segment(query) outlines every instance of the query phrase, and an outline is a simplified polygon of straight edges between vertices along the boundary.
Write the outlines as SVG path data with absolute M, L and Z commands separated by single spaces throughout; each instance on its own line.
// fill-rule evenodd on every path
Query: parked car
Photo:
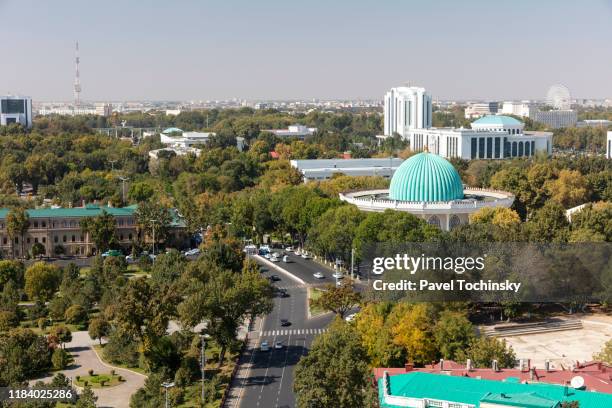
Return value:
M 354 320 L 358 313 L 352 313 L 354 314 L 350 314 L 345 317 L 345 321 L 350 322 Z
M 125 257 L 125 259 L 127 263 L 131 263 L 135 262 L 135 258 L 134 256 L 130 254 Z
M 184 253 L 185 256 L 192 256 L 197 255 L 201 252 L 199 248 L 194 248 L 189 250 Z
M 293 250 L 294 250 L 292 246 L 287 246 L 285 249 L 285 251 L 289 252 L 293 252 Z
M 289 257 L 286 255 L 284 255 L 282 259 L 283 262 L 285 263 L 289 263 L 290 261 Z
M 317 272 L 313 274 L 313 277 L 317 279 L 324 279 L 325 276 L 320 272 Z
M 268 252 L 264 254 L 264 258 L 269 259 L 271 259 L 271 254 Z
M 289 295 L 287 291 L 283 289 L 279 289 L 279 291 L 278 292 L 281 298 L 285 298 L 289 297 Z
M 278 262 L 280 261 L 278 257 L 277 258 L 276 254 L 272 254 L 270 257 L 270 261 L 273 262 Z
M 291 324 L 288 319 L 280 319 L 280 323 L 282 327 L 286 327 L 291 325 Z
M 122 256 L 123 254 L 118 250 L 110 249 L 100 255 L 104 258 L 110 256 Z
M 270 347 L 268 342 L 267 341 L 263 341 L 260 345 L 260 351 L 265 352 L 270 350 Z
M 279 281 L 281 280 L 279 276 L 277 275 L 272 275 L 268 278 L 273 282 Z
M 281 341 L 277 341 L 274 346 L 275 349 L 279 350 L 283 348 L 283 343 Z
M 332 276 L 336 279 L 343 279 L 344 277 L 345 276 L 341 273 L 337 271 L 335 272 L 334 272 Z
M 309 259 L 311 258 L 309 254 L 306 252 L 302 252 L 301 257 L 304 259 Z

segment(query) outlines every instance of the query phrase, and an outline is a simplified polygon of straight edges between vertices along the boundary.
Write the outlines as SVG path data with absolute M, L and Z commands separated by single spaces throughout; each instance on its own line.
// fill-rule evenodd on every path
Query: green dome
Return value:
M 389 193 L 390 199 L 400 201 L 445 202 L 464 198 L 463 187 L 460 176 L 454 167 L 446 160 L 440 156 L 426 152 L 422 152 L 411 157 L 398 168 L 392 178 Z

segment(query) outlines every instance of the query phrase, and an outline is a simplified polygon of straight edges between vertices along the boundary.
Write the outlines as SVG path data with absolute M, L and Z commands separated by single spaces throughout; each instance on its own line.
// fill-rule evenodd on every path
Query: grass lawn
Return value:
M 93 388 L 111 387 L 117 385 L 121 383 L 126 380 L 121 379 L 121 375 L 113 375 L 110 373 L 94 373 L 93 375 L 81 376 L 75 377 L 75 382 L 78 386 L 83 387 L 87 384 Z M 101 384 L 104 383 L 104 385 Z
M 323 292 L 323 290 L 316 288 L 309 288 L 308 291 L 308 302 L 309 312 L 311 316 L 315 316 L 326 313 L 327 312 L 323 309 L 319 307 L 313 306 L 313 301 L 319 299 Z
M 122 368 L 136 372 L 147 376 L 147 372 L 143 369 L 139 367 L 131 367 L 124 364 L 116 364 L 106 360 L 104 357 L 103 353 L 103 349 L 104 345 L 100 345 L 98 344 L 93 346 L 99 357 L 104 363 L 117 367 Z

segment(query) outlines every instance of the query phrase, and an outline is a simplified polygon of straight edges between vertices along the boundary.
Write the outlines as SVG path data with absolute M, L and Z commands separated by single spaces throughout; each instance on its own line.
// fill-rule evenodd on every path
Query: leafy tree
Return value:
M 16 239 L 18 236 L 21 244 L 21 256 L 25 256 L 24 245 L 24 236 L 28 229 L 30 224 L 29 216 L 26 210 L 21 207 L 15 207 L 10 209 L 6 217 L 6 224 L 7 232 L 11 240 L 11 249 Z M 13 251 L 13 257 L 14 255 L 14 249 Z
M 314 341 L 311 349 L 308 354 L 300 359 L 295 372 L 294 389 L 298 408 L 323 407 L 355 408 L 376 406 L 376 392 L 371 384 L 371 373 L 367 362 L 367 355 L 360 342 L 359 336 L 355 329 L 338 319 L 332 325 L 329 331 L 317 337 Z
M 535 242 L 563 242 L 567 240 L 569 223 L 566 217 L 564 208 L 558 203 L 550 201 L 546 203 L 543 207 L 535 212 L 533 217 L 524 225 L 525 230 L 530 241 Z
M 120 330 L 116 330 L 111 330 L 108 340 L 103 349 L 103 354 L 105 359 L 114 364 L 124 364 L 130 367 L 137 367 L 139 359 L 139 344 L 128 335 Z
M 407 359 L 416 364 L 424 364 L 435 360 L 437 353 L 437 348 L 434 338 L 432 312 L 427 304 L 421 303 L 413 305 L 409 305 L 405 303 L 398 303 L 388 317 L 394 344 L 398 345 L 406 350 Z
M 169 208 L 157 202 L 151 201 L 140 203 L 136 212 L 136 221 L 143 235 L 143 240 L 146 237 L 156 242 L 164 241 L 168 236 L 169 229 L 172 221 L 172 216 Z
M 0 310 L 0 332 L 7 331 L 19 325 L 19 315 L 14 311 Z
M 560 171 L 557 180 L 547 182 L 546 186 L 550 193 L 551 198 L 559 203 L 565 208 L 570 208 L 587 202 L 590 194 L 588 190 L 587 179 L 579 172 L 575 170 L 567 170 L 565 169 Z
M 94 217 L 86 217 L 81 219 L 80 224 L 81 230 L 87 234 L 100 253 L 104 252 L 117 243 L 116 232 L 117 225 L 116 222 L 115 217 L 103 210 L 101 214 Z
M 339 287 L 329 284 L 325 289 L 319 298 L 314 301 L 313 304 L 325 310 L 333 312 L 341 318 L 344 318 L 345 314 L 353 307 L 359 303 L 361 299 L 360 293 L 354 291 L 352 284 L 347 278 L 347 282 L 343 282 Z
M 110 334 L 110 330 L 111 328 L 109 323 L 102 317 L 97 317 L 93 319 L 89 322 L 88 332 L 89 336 L 93 339 L 99 339 L 100 346 L 102 343 L 102 339 Z
M 62 370 L 66 368 L 71 362 L 71 358 L 70 354 L 61 348 L 56 348 L 53 352 L 51 360 L 52 360 L 52 364 L 54 369 L 58 370 Z
M 612 340 L 607 341 L 604 346 L 600 352 L 593 355 L 593 359 L 597 361 L 606 362 L 604 363 L 612 364 Z
M 74 304 L 69 307 L 66 311 L 64 317 L 67 323 L 74 324 L 81 324 L 86 322 L 88 317 L 87 311 L 82 306 L 78 304 Z
M 434 327 L 434 334 L 437 345 L 441 355 L 445 359 L 456 360 L 458 356 L 459 351 L 467 348 L 475 336 L 473 326 L 467 318 L 464 313 L 449 310 L 441 313 Z
M 18 286 L 23 286 L 24 280 L 24 266 L 21 262 L 14 260 L 0 260 L 0 289 L 1 291 L 9 281 L 12 282 Z
M 165 401 L 162 385 L 162 375 L 157 373 L 152 373 L 145 381 L 144 386 L 131 396 L 130 401 L 130 408 L 156 408 L 165 406 Z
M 69 328 L 63 325 L 58 325 L 51 328 L 49 332 L 48 339 L 51 344 L 55 344 L 60 345 L 64 348 L 65 343 L 72 341 L 72 333 Z
M 458 361 L 464 362 L 470 358 L 474 367 L 491 367 L 493 359 L 497 361 L 500 368 L 509 368 L 514 367 L 516 360 L 515 354 L 511 346 L 507 346 L 505 339 L 501 340 L 494 337 L 480 337 L 473 340 L 470 344 L 469 348 L 457 352 Z
M 98 398 L 94 393 L 90 386 L 86 386 L 79 396 L 75 406 L 75 408 L 96 408 L 96 402 Z
M 136 182 L 131 185 L 128 192 L 128 197 L 133 201 L 139 203 L 146 202 L 154 196 L 155 191 L 151 184 L 147 182 Z
M 29 329 L 17 328 L 5 333 L 0 333 L 0 371 L 0 386 L 7 386 L 11 384 L 19 383 L 31 378 L 38 373 L 49 368 L 51 364 L 51 351 L 46 339 L 42 336 L 39 336 Z
M 519 215 L 513 210 L 509 208 L 499 207 L 496 208 L 492 207 L 484 207 L 470 215 L 470 222 L 472 223 L 491 224 L 507 230 L 511 229 L 515 229 L 519 226 L 521 221 Z
M 367 303 L 360 311 L 355 320 L 355 328 L 359 332 L 362 344 L 367 354 L 370 365 L 375 367 L 400 366 L 406 362 L 406 350 L 399 345 L 393 343 L 393 336 L 390 329 L 390 322 L 385 321 L 393 308 L 392 304 L 382 302 L 380 303 Z
M 25 270 L 25 292 L 31 300 L 37 299 L 43 301 L 47 301 L 52 297 L 59 287 L 61 276 L 61 272 L 56 266 L 41 262 L 36 262 Z
M 41 257 L 45 254 L 46 250 L 44 245 L 38 242 L 34 243 L 31 250 L 32 253 L 32 257 L 37 258 L 37 257 Z

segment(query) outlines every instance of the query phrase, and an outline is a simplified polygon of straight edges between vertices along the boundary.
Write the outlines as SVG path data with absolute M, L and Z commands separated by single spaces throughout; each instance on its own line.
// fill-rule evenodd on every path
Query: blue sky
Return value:
M 27 94 L 38 100 L 68 100 L 72 98 L 74 43 L 78 38 L 81 49 L 82 98 L 88 100 L 163 99 L 216 99 L 381 98 L 386 89 L 409 82 L 428 88 L 435 98 L 496 99 L 543 98 L 549 85 L 563 83 L 578 97 L 612 97 L 612 0 L 419 1 L 415 0 L 300 0 L 138 1 L 0 0 L 0 35 L 2 46 L 0 57 L 0 93 Z

